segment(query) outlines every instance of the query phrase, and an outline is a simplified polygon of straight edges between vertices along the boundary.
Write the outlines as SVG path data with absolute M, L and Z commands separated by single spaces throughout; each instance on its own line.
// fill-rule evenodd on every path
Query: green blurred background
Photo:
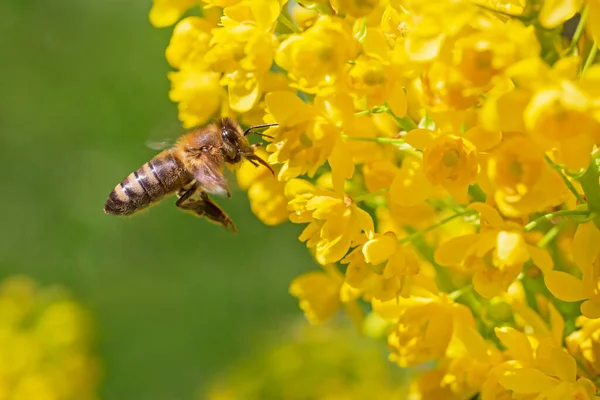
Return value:
M 175 105 L 168 100 L 168 66 L 163 56 L 172 30 L 152 28 L 147 19 L 150 1 L 93 0 L 1 0 L 0 5 L 0 118 L 2 179 L 0 249 L 0 278 L 16 274 L 27 274 L 42 284 L 65 284 L 93 314 L 97 325 L 98 352 L 103 361 L 105 374 L 101 395 L 103 399 L 170 400 L 189 399 L 211 376 L 251 350 L 251 344 L 265 329 L 276 331 L 286 325 L 287 316 L 300 316 L 296 301 L 287 292 L 290 280 L 301 272 L 316 268 L 303 244 L 297 241 L 300 226 L 265 227 L 251 214 L 245 194 L 234 188 L 232 200 L 220 202 L 238 226 L 238 235 L 176 210 L 172 199 L 128 220 L 102 214 L 103 202 L 116 183 L 155 154 L 144 145 L 149 138 L 180 132 Z

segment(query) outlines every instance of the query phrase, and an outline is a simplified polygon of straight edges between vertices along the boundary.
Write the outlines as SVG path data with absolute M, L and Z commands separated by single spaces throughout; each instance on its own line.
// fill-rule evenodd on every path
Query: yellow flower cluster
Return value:
M 238 170 L 239 183 L 248 193 L 254 213 L 266 224 L 275 225 L 288 220 L 306 226 L 300 237 L 322 268 L 294 279 L 289 289 L 312 324 L 323 323 L 343 308 L 363 334 L 388 340 L 390 359 L 405 368 L 420 367 L 411 389 L 415 399 L 551 399 L 593 399 L 600 376 L 600 67 L 596 64 L 600 31 L 600 1 L 588 0 L 155 0 L 149 16 L 156 27 L 176 24 L 165 56 L 173 67 L 170 98 L 179 104 L 179 116 L 185 127 L 201 124 L 218 114 L 236 117 L 244 124 L 278 123 L 267 131 L 266 157 L 276 172 L 276 177 L 247 165 Z M 196 16 L 182 16 L 191 9 Z
M 370 399 L 377 400 L 402 399 L 407 390 L 400 384 L 404 376 L 382 357 L 381 347 L 376 343 L 365 343 L 349 326 L 337 325 L 318 330 L 314 327 L 291 324 L 292 329 L 286 329 L 283 337 L 267 337 L 264 343 L 259 343 L 251 355 L 239 361 L 216 377 L 210 385 L 198 398 L 205 400 L 297 400 Z
M 0 284 L 0 400 L 93 400 L 98 398 L 99 378 L 98 362 L 90 353 L 90 327 L 87 313 L 61 290 L 57 288 L 38 288 L 35 283 L 28 278 L 19 276 L 6 279 Z

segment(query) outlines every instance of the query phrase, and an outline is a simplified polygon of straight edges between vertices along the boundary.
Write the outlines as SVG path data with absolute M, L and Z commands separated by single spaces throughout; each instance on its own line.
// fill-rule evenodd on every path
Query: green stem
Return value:
M 592 65 L 594 61 L 598 51 L 598 46 L 594 43 L 586 60 L 584 65 L 583 66 L 581 71 L 581 75 L 583 75 L 588 68 Z
M 588 11 L 588 7 L 586 6 L 581 13 L 579 22 L 577 26 L 570 44 L 566 51 L 566 54 L 572 54 L 576 48 L 577 44 L 584 32 L 585 24 L 587 20 Z
M 524 231 L 528 232 L 534 229 L 541 223 L 558 217 L 567 216 L 589 216 L 589 210 L 561 210 L 556 212 L 546 214 L 530 222 L 524 227 Z
M 421 230 L 407 236 L 399 240 L 399 244 L 403 244 L 411 242 L 417 238 L 457 218 L 476 214 L 476 210 L 469 209 L 462 212 L 455 214 L 440 221 Z
M 566 222 L 566 220 L 561 220 L 558 224 L 553 226 L 540 240 L 537 245 L 538 248 L 544 248 L 557 237 L 560 232 L 564 226 Z
M 281 13 L 278 18 L 278 21 L 283 25 L 295 33 L 301 33 L 300 29 L 295 25 L 293 23 L 284 13 Z
M 545 153 L 544 157 L 548 164 L 559 173 L 565 184 L 570 191 L 571 191 L 581 205 L 586 202 L 578 192 L 574 185 L 564 173 L 563 167 L 558 164 L 554 163 L 554 161 Z
M 374 137 L 364 137 L 345 135 L 341 135 L 342 139 L 346 140 L 359 141 L 363 141 L 381 143 L 403 144 L 404 142 L 405 144 L 404 139 L 400 138 L 396 138 Z

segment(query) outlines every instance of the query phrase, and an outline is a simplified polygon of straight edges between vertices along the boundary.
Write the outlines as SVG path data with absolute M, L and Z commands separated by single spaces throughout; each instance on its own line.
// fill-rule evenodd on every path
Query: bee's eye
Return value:
M 202 146 L 200 150 L 203 152 L 207 152 L 209 149 L 209 147 L 207 146 Z

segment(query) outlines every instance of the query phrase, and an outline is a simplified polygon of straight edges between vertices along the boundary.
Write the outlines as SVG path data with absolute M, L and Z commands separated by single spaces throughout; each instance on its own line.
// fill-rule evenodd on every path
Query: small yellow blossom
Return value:
M 476 291 L 488 299 L 505 291 L 522 270 L 524 263 L 530 259 L 543 271 L 548 272 L 552 271 L 552 261 L 547 253 L 526 243 L 521 228 L 509 222 L 505 222 L 494 209 L 486 205 L 477 203 L 469 206 L 479 212 L 482 228 L 480 233 L 455 237 L 440 245 L 435 254 L 436 261 L 442 265 L 450 266 L 463 265 L 473 272 L 473 283 Z
M 501 144 L 492 154 L 487 163 L 487 173 L 495 191 L 494 197 L 499 209 L 504 215 L 514 217 L 525 215 L 538 211 L 545 211 L 562 203 L 566 197 L 566 188 L 557 172 L 550 167 L 543 157 L 543 152 L 531 141 L 521 135 L 513 135 Z
M 306 241 L 309 248 L 314 248 L 317 261 L 323 265 L 341 260 L 351 247 L 361 241 L 363 233 L 373 232 L 373 222 L 368 213 L 358 207 L 352 199 L 344 195 L 335 192 L 319 190 L 308 182 L 303 180 L 293 179 L 286 184 L 285 193 L 289 200 L 290 220 L 297 223 L 309 223 L 300 236 L 300 241 Z
M 189 128 L 201 125 L 210 119 L 219 109 L 223 102 L 223 89 L 220 84 L 220 77 L 218 73 L 205 71 L 197 71 L 193 69 L 183 69 L 182 71 L 170 72 L 168 76 L 171 82 L 171 89 L 168 96 L 174 101 L 178 103 L 179 117 L 185 127 Z
M 445 189 L 460 203 L 466 202 L 468 186 L 474 183 L 479 171 L 479 165 L 476 148 L 468 139 L 452 134 L 441 134 L 436 137 L 433 132 L 423 129 L 416 129 L 409 132 L 406 137 L 406 141 L 414 147 L 423 150 L 423 172 L 432 185 L 439 185 Z
M 333 265 L 325 266 L 326 271 L 322 272 L 310 272 L 302 275 L 294 279 L 291 284 L 289 289 L 291 294 L 299 299 L 300 307 L 304 312 L 308 321 L 314 324 L 319 324 L 329 319 L 341 308 L 340 291 L 343 281 L 341 275 Z
M 341 74 L 347 66 L 347 62 L 355 58 L 359 49 L 358 45 L 351 33 L 351 28 L 345 20 L 336 17 L 322 16 L 311 27 L 301 34 L 289 36 L 286 40 L 281 43 L 276 55 L 276 63 L 288 72 L 294 86 L 308 93 L 316 93 L 337 83 Z

